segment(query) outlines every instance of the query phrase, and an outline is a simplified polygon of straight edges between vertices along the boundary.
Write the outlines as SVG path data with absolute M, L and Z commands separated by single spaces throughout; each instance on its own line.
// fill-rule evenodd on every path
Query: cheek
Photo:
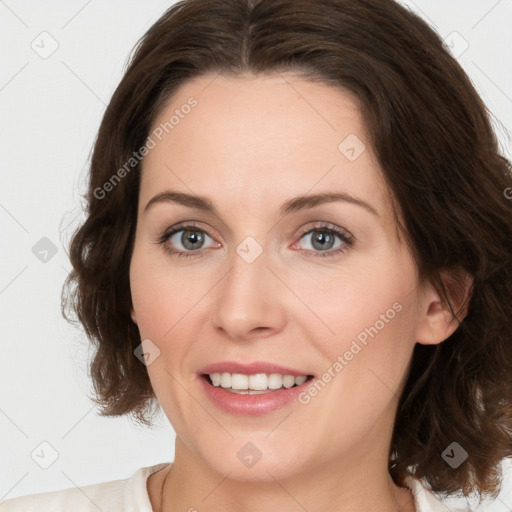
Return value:
M 194 364 L 189 361 L 194 352 L 194 344 L 190 342 L 200 338 L 199 329 L 204 323 L 208 313 L 208 302 L 204 296 L 212 286 L 204 276 L 200 279 L 193 276 L 191 272 L 171 263 L 156 250 L 152 248 L 135 246 L 130 268 L 130 282 L 132 301 L 141 340 L 148 339 L 157 347 L 158 358 L 151 364 L 146 367 L 155 392 L 162 404 L 170 400 L 176 402 L 174 395 L 176 386 L 171 376 L 177 371 Z M 163 389 L 170 396 L 160 396 Z M 187 372 L 185 378 L 191 378 Z M 179 410 L 175 402 L 174 407 Z
M 148 345 L 156 356 L 151 363 L 147 365 L 147 371 L 158 401 L 169 416 L 173 424 L 179 425 L 189 413 L 180 397 L 180 387 L 176 385 L 173 377 L 187 355 L 187 336 L 183 330 L 190 329 L 188 310 L 191 304 L 198 301 L 186 296 L 194 294 L 179 278 L 176 272 L 169 272 L 169 266 L 162 268 L 161 258 L 156 258 L 152 251 L 138 249 L 136 245 L 130 267 L 130 282 L 132 301 L 141 340 L 149 339 L 155 345 Z
M 170 298 L 172 301 L 172 293 L 169 292 L 169 288 L 163 280 L 157 278 L 154 272 L 147 267 L 139 264 L 136 258 L 132 263 L 130 271 L 130 283 L 133 306 L 136 317 L 136 321 L 142 338 L 160 339 L 167 326 L 169 329 L 169 319 L 166 320 L 165 310 L 172 310 L 173 304 L 168 302 Z
M 319 375 L 318 398 L 311 398 L 312 416 L 324 417 L 327 413 L 330 417 L 325 438 L 333 440 L 342 438 L 355 440 L 363 433 L 369 436 L 369 430 L 379 418 L 386 414 L 389 422 L 403 385 L 414 346 L 415 323 L 417 319 L 415 301 L 405 289 L 385 287 L 377 291 L 374 286 L 373 293 L 351 292 L 351 297 L 361 302 L 345 302 L 332 309 L 331 323 L 336 335 L 317 338 L 326 362 L 323 372 Z
M 132 300 L 138 326 L 142 337 L 153 339 L 157 342 L 168 338 L 176 327 L 174 327 L 180 318 L 185 318 L 191 304 L 195 303 L 200 296 L 199 283 L 187 283 L 183 274 L 168 264 L 159 252 L 163 250 L 159 247 L 149 249 L 140 247 L 136 244 L 130 267 L 130 284 Z
M 383 254 L 370 260 L 354 259 L 354 263 L 336 272 L 320 273 L 316 274 L 314 279 L 302 280 L 302 285 L 296 289 L 297 295 L 303 297 L 313 315 L 309 315 L 310 331 L 315 324 L 324 353 L 332 357 L 349 349 L 354 339 L 363 347 L 369 346 L 371 339 L 380 340 L 379 347 L 386 351 L 390 346 L 399 344 L 413 336 L 415 324 L 417 320 L 417 306 L 415 290 L 417 285 L 415 268 L 410 258 L 404 258 L 399 254 Z M 295 283 L 301 283 L 299 278 Z
M 416 269 L 410 258 L 397 255 L 387 258 L 379 258 L 344 273 L 335 279 L 321 281 L 309 296 L 311 309 L 315 310 L 322 319 L 324 327 L 315 338 L 317 346 L 324 356 L 325 364 L 320 380 L 326 383 L 325 390 L 321 392 L 324 398 L 318 401 L 318 414 L 321 414 L 320 404 L 331 404 L 333 413 L 341 422 L 349 410 L 355 414 L 353 420 L 357 426 L 356 431 L 362 431 L 390 406 L 400 393 L 414 347 L 416 327 L 418 320 L 418 302 Z
M 343 366 L 342 377 L 338 383 L 345 398 L 353 407 L 357 407 L 357 401 L 363 398 L 368 401 L 369 410 L 379 410 L 379 404 L 383 406 L 399 394 L 414 349 L 417 318 L 417 303 L 415 295 L 410 293 L 410 287 L 394 286 L 390 282 L 387 287 L 373 288 L 373 293 L 360 296 L 361 302 L 359 306 L 351 308 L 352 314 L 345 312 L 341 313 L 337 324 L 341 333 L 338 348 L 331 347 L 331 358 L 341 356 L 341 362 Z M 345 393 L 350 382 L 350 397 Z

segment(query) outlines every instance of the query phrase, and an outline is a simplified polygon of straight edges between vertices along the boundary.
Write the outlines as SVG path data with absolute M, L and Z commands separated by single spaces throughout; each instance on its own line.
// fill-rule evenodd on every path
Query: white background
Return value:
M 87 369 L 90 346 L 83 332 L 67 324 L 60 314 L 60 293 L 63 282 L 71 267 L 65 250 L 74 227 L 83 220 L 81 195 L 85 192 L 88 157 L 105 107 L 120 79 L 130 51 L 139 38 L 173 2 L 159 1 L 86 0 L 33 2 L 16 0 L 0 0 L 0 186 L 0 224 L 2 239 L 0 247 L 0 302 L 2 355 L 0 359 L 0 500 L 31 493 L 48 491 L 129 477 L 139 467 L 173 460 L 175 435 L 164 415 L 153 430 L 137 427 L 125 418 L 102 418 L 87 397 L 92 391 Z M 403 2 L 424 17 L 448 41 L 494 116 L 505 156 L 512 157 L 506 129 L 512 128 L 512 0 L 417 0 Z M 41 469 L 30 455 L 43 442 L 49 443 L 59 456 L 48 469 Z M 512 511 L 511 472 L 497 501 L 480 509 L 495 512 Z M 33 246 L 45 236 L 56 246 L 57 253 L 44 264 L 32 252 Z M 44 46 L 48 50 L 55 39 L 58 49 L 43 60 L 30 45 Z

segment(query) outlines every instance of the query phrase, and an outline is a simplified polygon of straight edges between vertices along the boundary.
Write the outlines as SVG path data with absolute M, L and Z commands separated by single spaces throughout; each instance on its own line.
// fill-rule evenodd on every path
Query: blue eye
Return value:
M 182 257 L 192 257 L 201 256 L 206 237 L 212 239 L 203 229 L 193 225 L 187 225 L 175 228 L 162 234 L 157 241 L 159 243 L 166 246 L 164 247 L 168 253 Z M 185 250 L 176 250 L 165 245 L 170 241 L 174 247 L 177 243 L 181 243 Z
M 328 223 L 321 223 L 300 234 L 300 240 L 315 233 L 317 234 L 312 239 L 312 243 L 313 249 L 300 249 L 300 252 L 304 254 L 308 257 L 330 257 L 339 255 L 345 252 L 354 245 L 354 238 L 349 232 Z M 204 255 L 204 245 L 207 238 L 213 241 L 213 239 L 205 230 L 194 224 L 190 224 L 183 226 L 179 226 L 166 231 L 159 236 L 156 241 L 163 246 L 169 254 L 181 257 L 200 257 Z M 342 242 L 334 248 L 332 248 L 336 238 Z M 184 249 L 177 250 L 173 248 L 178 244 L 182 245 Z M 216 242 L 216 247 L 222 246 Z
M 310 229 L 301 236 L 301 240 L 305 237 L 314 234 L 316 235 L 311 238 L 311 244 L 313 248 L 313 254 L 310 250 L 306 250 L 306 255 L 313 257 L 331 257 L 346 252 L 354 243 L 353 237 L 346 231 L 331 225 L 323 223 Z M 333 246 L 337 237 L 342 242 L 333 249 Z

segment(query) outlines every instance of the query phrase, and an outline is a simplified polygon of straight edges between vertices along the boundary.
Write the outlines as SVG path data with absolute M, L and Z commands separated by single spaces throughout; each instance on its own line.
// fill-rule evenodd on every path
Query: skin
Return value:
M 387 471 L 388 454 L 399 394 L 404 384 L 415 343 L 441 343 L 457 326 L 432 286 L 419 284 L 416 266 L 393 221 L 387 190 L 355 102 L 348 93 L 289 74 L 258 76 L 205 75 L 183 85 L 155 119 L 154 127 L 165 121 L 193 95 L 199 103 L 145 157 L 142 173 L 136 234 L 130 269 L 132 316 L 143 339 L 150 339 L 161 352 L 147 368 L 157 398 L 176 433 L 174 467 L 164 489 L 163 510 L 240 511 L 282 510 L 371 511 L 377 502 L 381 511 L 415 511 L 410 491 L 394 485 Z M 367 327 L 373 326 L 395 302 L 403 309 L 306 405 L 296 401 L 274 412 L 254 418 L 222 412 L 204 395 L 197 372 L 204 365 L 222 360 L 271 361 L 320 377 Z M 206 233 L 200 257 L 185 258 L 166 253 L 166 246 L 186 253 L 180 233 L 162 245 L 154 242 L 164 230 L 183 222 L 195 222 Z M 278 207 L 289 198 L 320 192 L 344 192 L 368 202 L 379 215 L 350 202 L 331 202 L 282 216 Z M 305 235 L 320 220 L 348 231 L 356 241 L 341 254 L 322 257 L 325 252 L 335 250 L 345 243 L 339 238 L 324 252 L 312 243 L 317 231 Z M 170 202 L 155 204 L 144 212 L 148 200 L 167 189 L 209 197 L 219 211 L 217 215 Z M 367 147 L 355 161 L 348 160 L 337 147 L 350 134 L 355 134 Z M 248 235 L 257 240 L 264 252 L 253 262 L 248 264 L 235 250 Z M 148 491 L 154 510 L 161 510 L 160 491 L 167 467 L 148 478 Z M 248 469 L 236 456 L 247 441 L 257 446 L 263 457 Z

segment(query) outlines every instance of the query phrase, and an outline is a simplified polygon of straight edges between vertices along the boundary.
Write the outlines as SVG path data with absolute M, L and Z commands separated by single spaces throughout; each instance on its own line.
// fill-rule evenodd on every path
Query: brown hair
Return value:
M 432 283 L 455 314 L 440 275 L 451 270 L 473 277 L 470 301 L 466 316 L 453 335 L 437 346 L 416 344 L 406 385 L 400 398 L 390 452 L 389 470 L 396 483 L 403 486 L 406 474 L 424 478 L 435 492 L 497 494 L 501 477 L 500 461 L 512 454 L 512 215 L 506 191 L 512 191 L 511 164 L 502 156 L 485 106 L 456 60 L 445 49 L 440 38 L 422 19 L 392 0 L 184 0 L 172 6 L 141 38 L 124 76 L 104 114 L 92 156 L 85 223 L 74 233 L 69 252 L 73 268 L 63 290 L 63 314 L 70 305 L 96 348 L 90 368 L 98 404 L 102 406 L 102 415 L 130 415 L 149 426 L 148 416 L 158 406 L 145 367 L 133 354 L 140 342 L 139 331 L 130 316 L 131 303 L 129 269 L 137 217 L 140 161 L 105 192 L 115 173 L 145 144 L 156 115 L 177 88 L 193 78 L 211 72 L 233 75 L 296 71 L 306 77 L 350 92 L 358 100 L 372 145 L 404 224 L 399 226 L 415 258 L 421 280 Z M 468 452 L 468 459 L 454 470 L 442 459 L 442 452 L 455 440 Z

